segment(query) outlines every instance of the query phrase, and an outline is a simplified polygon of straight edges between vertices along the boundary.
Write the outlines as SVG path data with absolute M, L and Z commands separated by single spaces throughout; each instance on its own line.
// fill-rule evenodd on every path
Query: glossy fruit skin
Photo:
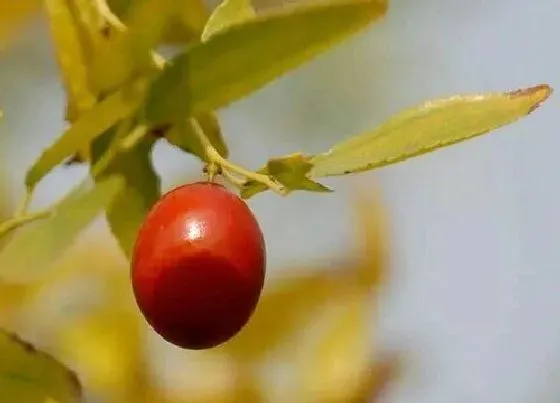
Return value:
M 244 201 L 219 184 L 200 182 L 178 187 L 164 195 L 150 211 L 138 234 L 131 261 L 131 277 L 134 295 L 139 308 L 152 328 L 169 342 L 186 349 L 204 349 L 214 347 L 228 340 L 238 333 L 248 322 L 257 304 L 263 287 L 266 265 L 266 249 L 263 235 L 256 219 Z

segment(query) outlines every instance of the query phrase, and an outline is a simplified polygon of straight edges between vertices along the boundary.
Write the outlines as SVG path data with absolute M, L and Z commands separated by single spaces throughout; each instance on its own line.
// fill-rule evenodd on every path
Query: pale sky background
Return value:
M 354 181 L 339 179 L 328 181 L 338 192 L 329 196 L 300 193 L 281 201 L 272 194 L 259 195 L 251 203 L 267 235 L 271 270 L 307 262 L 332 261 L 352 246 L 349 197 L 352 184 L 381 183 L 390 214 L 395 278 L 384 306 L 381 330 L 388 345 L 406 342 L 417 358 L 406 382 L 393 389 L 386 400 L 391 403 L 555 403 L 559 401 L 560 351 L 560 247 L 558 243 L 560 195 L 555 157 L 560 149 L 560 103 L 557 92 L 543 107 L 528 118 L 485 137 L 369 174 L 356 176 Z M 224 130 L 231 143 L 232 159 L 257 168 L 266 158 L 298 150 L 316 152 L 349 135 L 374 127 L 393 113 L 427 99 L 459 93 L 513 89 L 546 82 L 560 90 L 560 0 L 478 0 L 432 0 L 416 1 L 394 0 L 386 21 L 246 100 L 220 112 Z M 13 188 L 22 191 L 23 171 L 62 128 L 61 114 L 63 99 L 43 27 L 38 27 L 2 58 L 0 65 L 0 99 L 7 118 L 1 129 L 4 154 L 8 130 L 14 151 L 2 156 L 11 166 Z M 158 147 L 155 161 L 163 176 L 176 181 L 199 168 L 197 163 L 165 147 Z M 39 190 L 38 203 L 54 200 L 85 173 L 82 169 L 56 171 Z

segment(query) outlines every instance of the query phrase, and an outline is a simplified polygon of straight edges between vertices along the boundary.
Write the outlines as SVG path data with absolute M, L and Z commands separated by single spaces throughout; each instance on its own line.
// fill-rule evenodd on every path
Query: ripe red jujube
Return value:
M 245 202 L 222 186 L 214 183 L 195 183 L 181 186 L 164 195 L 151 210 L 139 231 L 132 257 L 131 270 L 132 285 L 136 301 L 141 311 L 152 328 L 169 342 L 187 349 L 202 349 L 214 347 L 228 340 L 238 333 L 248 322 L 259 300 L 265 276 L 266 254 L 264 239 L 257 221 Z

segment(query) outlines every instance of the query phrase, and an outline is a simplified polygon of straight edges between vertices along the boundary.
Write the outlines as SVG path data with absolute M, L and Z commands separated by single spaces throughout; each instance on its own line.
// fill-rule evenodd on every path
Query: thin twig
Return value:
M 254 172 L 232 163 L 221 156 L 212 144 L 197 122 L 193 119 L 194 132 L 199 140 L 206 154 L 208 161 L 221 167 L 222 167 L 223 171 L 229 171 L 263 184 L 278 194 L 283 196 L 289 193 L 284 186 L 273 180 L 270 176 Z

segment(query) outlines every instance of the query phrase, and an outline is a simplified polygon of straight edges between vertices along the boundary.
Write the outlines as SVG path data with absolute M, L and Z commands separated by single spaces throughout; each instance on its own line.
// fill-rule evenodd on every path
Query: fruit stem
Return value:
M 228 171 L 226 170 L 222 172 L 222 174 L 226 180 L 227 180 L 235 186 L 239 188 L 240 188 L 244 185 L 245 181 L 242 179 L 237 177 Z
M 249 179 L 263 184 L 278 194 L 284 196 L 288 194 L 287 189 L 267 175 L 254 172 L 232 163 L 220 155 L 219 153 L 211 143 L 208 138 L 199 125 L 197 121 L 193 119 L 194 133 L 200 141 L 210 165 L 214 164 L 217 166 L 222 168 L 222 173 L 226 179 L 230 180 L 231 176 L 227 174 L 235 173 Z M 240 181 L 236 179 L 233 183 L 237 185 Z

